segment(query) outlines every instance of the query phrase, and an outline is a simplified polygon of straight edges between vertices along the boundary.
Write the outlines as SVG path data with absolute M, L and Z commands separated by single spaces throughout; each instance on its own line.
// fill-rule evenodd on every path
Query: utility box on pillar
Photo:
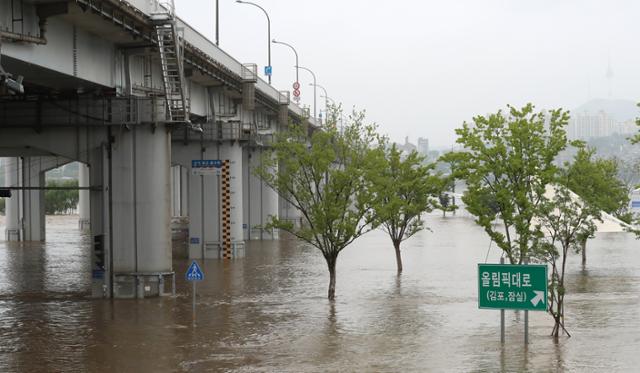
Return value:
M 255 85 L 257 81 L 257 64 L 242 64 L 242 104 L 244 109 L 251 111 L 255 110 Z

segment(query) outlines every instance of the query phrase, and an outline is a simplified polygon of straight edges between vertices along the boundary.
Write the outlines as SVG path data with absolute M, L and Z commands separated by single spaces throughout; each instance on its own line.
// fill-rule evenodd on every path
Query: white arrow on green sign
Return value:
M 478 264 L 478 303 L 480 309 L 512 309 L 545 311 L 547 307 L 547 265 L 520 265 L 498 264 Z

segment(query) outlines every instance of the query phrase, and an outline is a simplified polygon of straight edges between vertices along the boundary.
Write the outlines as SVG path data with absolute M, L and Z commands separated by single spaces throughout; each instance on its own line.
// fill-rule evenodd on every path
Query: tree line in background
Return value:
M 620 162 L 597 159 L 594 151 L 579 141 L 568 142 L 565 129 L 569 120 L 569 113 L 560 109 L 547 112 L 536 112 L 532 104 L 519 108 L 509 106 L 507 111 L 474 118 L 457 130 L 458 142 L 465 151 L 446 153 L 439 161 L 448 165 L 451 173 L 446 176 L 435 171 L 434 163 L 426 163 L 416 151 L 405 155 L 376 132 L 376 126 L 365 123 L 364 112 L 354 112 L 340 131 L 335 124 L 341 113 L 340 107 L 333 108 L 325 129 L 309 133 L 300 126 L 293 125 L 274 140 L 272 151 L 264 157 L 262 166 L 254 171 L 283 198 L 299 210 L 302 216 L 300 225 L 274 217 L 268 226 L 285 230 L 320 250 L 326 261 L 330 278 L 328 298 L 335 299 L 336 264 L 339 253 L 357 238 L 373 229 L 380 228 L 388 234 L 395 254 L 398 273 L 402 273 L 401 243 L 424 228 L 423 213 L 439 208 L 445 213 L 456 208 L 449 195 L 457 180 L 463 180 L 468 187 L 462 199 L 470 213 L 512 264 L 545 263 L 551 267 L 549 312 L 554 320 L 553 335 L 557 337 L 562 329 L 568 334 L 564 325 L 564 308 L 566 259 L 570 251 L 581 253 L 586 264 L 586 241 L 595 234 L 595 221 L 602 219 L 602 212 L 608 213 L 626 222 L 630 222 L 628 186 L 618 178 Z M 561 165 L 556 164 L 557 155 L 569 146 L 577 149 L 574 159 Z
M 49 215 L 60 214 L 72 214 L 77 208 L 79 197 L 79 192 L 76 188 L 78 187 L 78 180 L 74 179 L 69 180 L 47 180 L 46 185 L 48 187 L 69 188 L 71 189 L 49 189 L 45 191 L 45 214 Z
M 70 214 L 75 212 L 79 198 L 79 193 L 77 189 L 73 189 L 78 187 L 78 180 L 73 179 L 71 180 L 47 180 L 46 185 L 48 187 L 61 188 L 71 188 L 69 189 L 49 189 L 44 191 L 45 205 L 45 214 L 49 215 L 64 214 Z M 0 213 L 5 214 L 6 199 L 0 198 Z

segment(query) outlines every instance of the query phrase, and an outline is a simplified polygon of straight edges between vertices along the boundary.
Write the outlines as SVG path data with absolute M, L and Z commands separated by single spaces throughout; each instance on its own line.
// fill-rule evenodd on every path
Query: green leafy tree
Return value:
M 402 272 L 403 268 L 401 253 L 401 243 L 411 237 L 424 228 L 424 222 L 421 218 L 422 213 L 432 211 L 437 205 L 438 197 L 444 186 L 444 180 L 433 172 L 435 164 L 423 164 L 423 157 L 414 150 L 404 158 L 394 143 L 392 146 L 379 149 L 384 154 L 371 183 L 375 196 L 374 210 L 378 224 L 390 237 L 395 250 L 398 274 Z
M 71 188 L 69 189 L 49 189 L 45 191 L 45 213 L 50 215 L 53 214 L 64 214 L 68 213 L 76 208 L 79 200 L 79 194 L 77 189 L 73 189 L 78 187 L 78 180 L 48 180 L 46 184 L 49 187 Z
M 439 159 L 440 163 L 445 165 L 448 172 L 448 176 L 446 180 L 447 184 L 446 190 L 450 191 L 452 194 L 448 196 L 449 203 L 443 210 L 443 217 L 446 212 L 450 211 L 455 213 L 455 211 L 458 207 L 456 204 L 456 199 L 455 195 L 456 189 L 456 174 L 458 167 L 459 160 L 458 157 L 452 156 L 446 156 L 447 153 Z
M 572 163 L 567 166 L 567 187 L 585 201 L 591 205 L 622 220 L 629 222 L 630 218 L 627 213 L 629 201 L 628 191 L 623 181 L 618 178 L 618 164 L 615 160 L 595 158 L 595 149 L 580 147 Z M 586 266 L 586 245 L 589 235 L 580 237 L 580 241 L 582 257 L 582 264 Z
M 456 130 L 458 137 L 457 142 L 465 148 L 465 152 L 452 152 L 445 155 L 442 160 L 446 162 L 457 161 L 455 176 L 465 181 L 468 189 L 462 198 L 469 212 L 476 217 L 476 223 L 483 227 L 492 240 L 502 249 L 512 264 L 521 264 L 530 257 L 530 248 L 541 236 L 541 227 L 532 224 L 533 219 L 540 214 L 540 205 L 544 200 L 545 186 L 554 179 L 557 168 L 554 164 L 554 159 L 567 145 L 565 128 L 569 118 L 568 112 L 559 109 L 544 113 L 534 113 L 534 106 L 529 104 L 520 109 L 509 106 L 509 113 L 505 116 L 502 111 L 486 116 L 476 116 L 472 124 L 464 123 L 462 128 Z M 502 225 L 493 224 L 498 218 Z
M 442 211 L 443 217 L 446 217 L 446 212 L 454 212 L 459 207 L 453 204 L 455 197 L 451 196 L 445 192 L 441 192 L 438 197 L 436 208 Z M 449 185 L 446 182 L 445 185 Z
M 596 229 L 594 220 L 600 219 L 600 209 L 571 192 L 567 186 L 572 183 L 571 179 L 573 176 L 565 170 L 559 180 L 560 183 L 553 187 L 555 195 L 543 204 L 540 225 L 545 233 L 545 237 L 537 248 L 539 250 L 537 257 L 547 261 L 552 266 L 552 271 L 549 286 L 549 311 L 555 322 L 551 335 L 558 337 L 561 329 L 570 337 L 564 322 L 564 299 L 566 294 L 565 277 L 567 257 L 571 248 L 578 252 L 582 250 L 581 240 L 585 237 L 592 237 Z
M 284 219 L 272 218 L 269 226 L 290 232 L 299 239 L 319 249 L 326 260 L 330 277 L 328 295 L 329 300 L 335 299 L 336 271 L 336 264 L 339 253 L 357 238 L 373 228 L 372 224 L 374 217 L 372 202 L 373 196 L 370 183 L 379 155 L 375 150 L 379 145 L 380 140 L 374 125 L 365 125 L 363 112 L 353 113 L 340 131 L 335 124 L 341 112 L 338 108 L 331 113 L 326 129 L 314 132 L 309 139 L 300 127 L 294 127 L 280 134 L 275 140 L 271 152 L 265 156 L 261 167 L 254 171 L 284 199 L 301 212 L 302 223 L 299 227 Z
M 638 133 L 636 134 L 630 138 L 628 139 L 630 140 L 632 144 L 636 144 L 640 143 L 640 133 Z M 640 118 L 636 118 L 635 123 L 636 125 L 640 127 Z M 640 107 L 640 103 L 638 103 L 637 106 Z

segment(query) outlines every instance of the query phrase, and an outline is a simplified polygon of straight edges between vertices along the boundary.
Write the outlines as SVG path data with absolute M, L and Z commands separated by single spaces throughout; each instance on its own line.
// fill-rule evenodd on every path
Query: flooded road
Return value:
M 176 297 L 139 300 L 89 300 L 89 237 L 78 234 L 75 217 L 47 217 L 48 243 L 19 245 L 0 241 L 0 372 L 173 372 L 235 371 L 240 372 L 423 372 L 567 371 L 586 372 L 636 371 L 640 363 L 640 243 L 628 234 L 602 234 L 588 243 L 588 266 L 582 270 L 579 255 L 572 255 L 569 265 L 566 325 L 572 336 L 555 342 L 549 337 L 553 324 L 551 317 L 541 312 L 530 312 L 530 346 L 523 348 L 523 313 L 507 312 L 507 345 L 500 347 L 499 311 L 477 309 L 477 264 L 485 261 L 490 239 L 468 217 L 442 218 L 434 214 L 426 219 L 433 232 L 423 231 L 404 244 L 403 254 L 405 270 L 401 277 L 396 276 L 394 252 L 387 237 L 379 230 L 369 233 L 343 252 L 338 261 L 336 303 L 326 301 L 328 274 L 324 260 L 317 250 L 287 239 L 275 242 L 248 242 L 247 257 L 230 262 L 207 261 L 203 267 L 207 279 L 198 285 L 197 326 L 192 326 L 190 285 L 182 279 L 188 260 L 174 260 L 178 280 Z M 488 262 L 497 262 L 500 254 L 494 245 L 488 255 Z

